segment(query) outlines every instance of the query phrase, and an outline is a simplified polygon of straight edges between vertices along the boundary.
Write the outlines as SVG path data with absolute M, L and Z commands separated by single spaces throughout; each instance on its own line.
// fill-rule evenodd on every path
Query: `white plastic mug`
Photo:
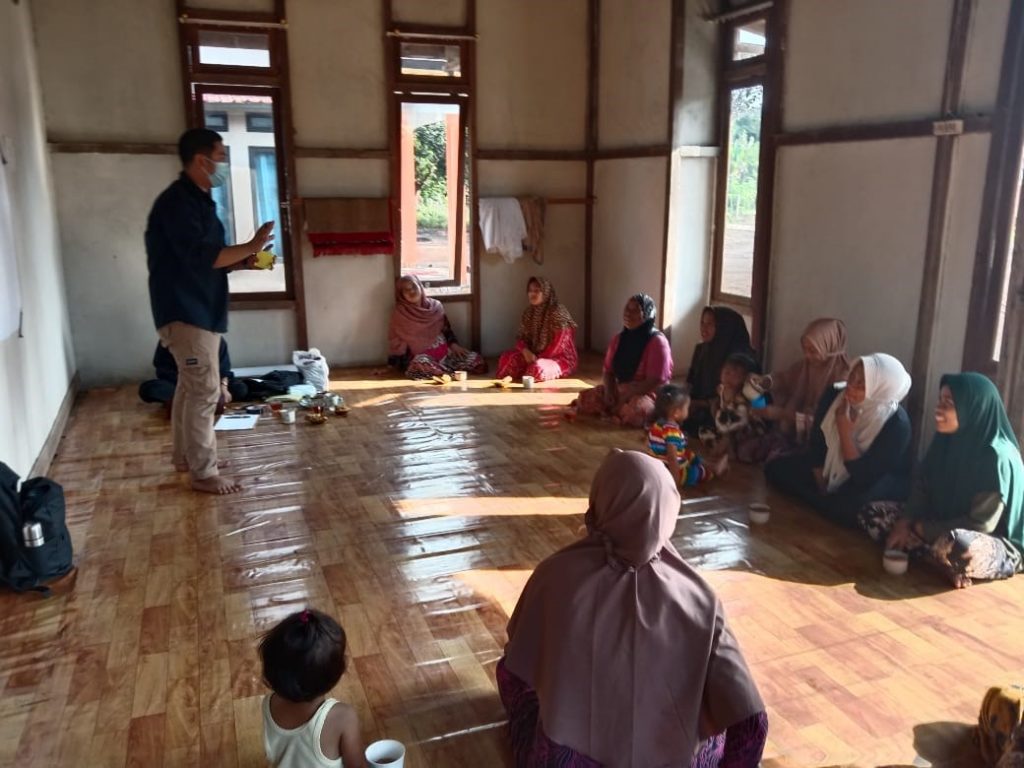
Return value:
M 403 768 L 406 750 L 401 742 L 394 740 L 380 740 L 369 745 L 364 752 L 367 763 L 370 768 Z
M 770 518 L 770 509 L 769 505 L 762 503 L 753 503 L 749 505 L 749 512 L 750 522 L 757 525 L 766 524 Z
M 535 378 L 532 376 L 522 376 L 522 382 L 523 388 L 529 390 L 533 389 L 535 382 Z
M 909 561 L 907 553 L 901 550 L 885 550 L 883 557 L 883 569 L 889 574 L 898 576 L 906 573 L 908 569 Z
M 293 408 L 285 408 L 280 411 L 280 419 L 283 424 L 294 424 L 296 421 L 296 410 Z
M 454 379 L 459 382 L 463 382 L 467 380 L 468 376 L 467 372 L 462 370 L 458 370 L 460 371 L 455 371 L 454 375 Z

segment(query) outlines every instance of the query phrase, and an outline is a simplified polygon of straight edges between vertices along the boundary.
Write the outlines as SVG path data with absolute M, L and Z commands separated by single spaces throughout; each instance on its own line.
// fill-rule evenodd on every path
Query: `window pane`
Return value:
M 278 256 L 274 269 L 265 271 L 241 270 L 229 273 L 231 293 L 284 292 L 286 288 L 284 265 L 285 255 L 277 171 L 278 158 L 275 143 L 273 97 L 251 94 L 219 94 L 203 93 L 204 115 L 225 115 L 226 129 L 221 130 L 230 163 L 230 182 L 212 191 L 218 206 L 218 215 L 224 225 L 228 244 L 247 241 L 264 221 L 274 221 L 274 242 L 270 249 Z M 254 115 L 271 126 L 269 132 L 248 130 L 247 120 Z
M 734 61 L 751 58 L 764 55 L 766 44 L 766 19 L 760 19 L 740 25 L 735 28 L 733 40 L 733 52 L 732 57 Z
M 749 298 L 751 294 L 759 161 L 763 86 L 734 89 L 731 94 L 729 142 L 721 276 L 720 292 Z
M 207 111 L 205 115 L 205 127 L 218 132 L 222 132 L 228 130 L 227 114 L 223 112 L 219 112 Z
M 443 44 L 411 43 L 402 42 L 400 46 L 401 74 L 406 75 L 446 77 L 461 77 L 461 53 L 460 46 L 451 44 L 447 45 Z
M 466 206 L 468 181 L 462 190 L 458 189 L 459 153 L 465 153 L 467 143 L 459 139 L 460 109 L 459 104 L 430 104 L 407 102 L 402 104 L 401 143 L 401 235 L 403 272 L 415 274 L 426 282 L 459 280 L 460 284 L 469 286 L 469 244 L 471 240 L 468 211 L 464 206 L 463 232 L 457 232 L 457 205 Z M 456 243 L 461 240 L 462 266 L 461 275 L 456 275 Z
M 199 50 L 199 60 L 200 64 L 268 68 L 270 64 L 269 35 L 261 33 L 247 33 L 202 29 L 198 31 Z

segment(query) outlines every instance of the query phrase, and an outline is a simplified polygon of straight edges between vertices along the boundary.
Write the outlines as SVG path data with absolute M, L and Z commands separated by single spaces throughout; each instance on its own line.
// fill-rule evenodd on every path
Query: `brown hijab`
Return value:
M 845 325 L 840 319 L 822 318 L 810 322 L 802 335 L 801 342 L 808 342 L 823 360 L 810 362 L 804 357 L 780 376 L 774 377 L 773 390 L 776 404 L 794 412 L 814 413 L 826 388 L 847 378 L 851 365 L 846 353 L 847 339 Z
M 392 312 L 389 327 L 389 355 L 404 355 L 407 350 L 413 355 L 419 354 L 433 347 L 437 338 L 443 331 L 445 320 L 445 311 L 440 301 L 427 296 L 424 287 L 419 279 L 412 275 L 405 275 L 395 280 L 395 306 Z M 402 286 L 406 281 L 416 284 L 420 291 L 420 301 L 415 304 L 406 301 L 402 294 Z
M 559 302 L 552 283 L 545 278 L 531 277 L 528 281 L 528 288 L 530 283 L 538 283 L 543 295 L 543 302 L 539 305 L 529 305 L 522 314 L 518 337 L 534 354 L 539 355 L 547 348 L 561 330 L 568 328 L 573 329 L 577 327 L 569 311 Z
M 713 589 L 683 560 L 671 543 L 681 499 L 671 476 L 657 459 L 634 451 L 614 451 L 605 458 L 593 481 L 586 520 L 589 536 L 542 561 L 529 580 L 508 625 L 507 669 L 536 690 L 546 736 L 611 768 L 650 768 L 654 766 L 687 766 L 699 742 L 765 709 Z

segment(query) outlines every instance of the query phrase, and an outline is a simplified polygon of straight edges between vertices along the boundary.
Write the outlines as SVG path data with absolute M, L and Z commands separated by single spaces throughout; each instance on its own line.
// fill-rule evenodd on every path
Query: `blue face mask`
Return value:
M 230 164 L 227 162 L 214 162 L 214 169 L 209 175 L 209 179 L 211 187 L 216 188 L 227 184 L 230 177 Z

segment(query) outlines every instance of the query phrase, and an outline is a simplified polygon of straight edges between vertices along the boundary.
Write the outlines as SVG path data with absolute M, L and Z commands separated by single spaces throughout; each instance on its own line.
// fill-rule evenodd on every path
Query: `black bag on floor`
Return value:
M 72 546 L 65 519 L 65 502 L 62 486 L 46 478 L 34 478 L 24 482 L 18 493 L 18 475 L 0 461 L 0 585 L 18 591 L 35 590 L 47 592 L 46 583 L 68 573 L 72 567 Z M 25 526 L 31 526 L 26 534 Z
M 248 398 L 254 400 L 287 394 L 290 386 L 304 383 L 301 373 L 290 371 L 274 370 L 262 376 L 256 377 L 246 377 L 241 379 L 248 389 Z

